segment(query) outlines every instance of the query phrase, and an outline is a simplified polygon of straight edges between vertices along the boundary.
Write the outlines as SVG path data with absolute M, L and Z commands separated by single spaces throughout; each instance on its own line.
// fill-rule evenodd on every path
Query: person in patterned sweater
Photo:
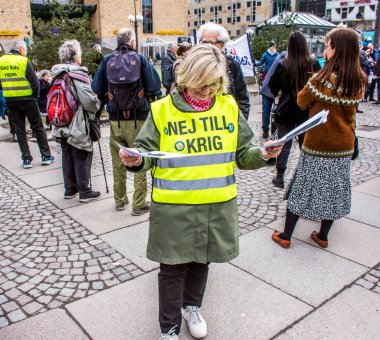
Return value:
M 322 222 L 319 232 L 313 231 L 310 238 L 322 248 L 328 248 L 328 234 L 334 221 L 350 213 L 351 203 L 350 170 L 351 159 L 354 152 L 355 134 L 355 114 L 357 105 L 363 97 L 366 90 L 367 77 L 359 65 L 359 48 L 357 35 L 353 29 L 342 26 L 331 31 L 326 37 L 326 50 L 327 61 L 325 66 L 309 80 L 305 87 L 298 93 L 297 104 L 302 109 L 310 109 L 310 118 L 322 110 L 329 110 L 327 122 L 307 131 L 305 137 L 297 167 L 285 196 L 288 202 L 284 232 L 275 231 L 272 236 L 272 240 L 284 248 L 288 248 L 291 243 L 291 237 L 299 217 Z

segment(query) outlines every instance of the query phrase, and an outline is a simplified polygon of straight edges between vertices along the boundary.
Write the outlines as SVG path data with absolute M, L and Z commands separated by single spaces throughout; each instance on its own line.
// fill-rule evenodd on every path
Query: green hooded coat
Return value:
M 202 263 L 213 262 L 223 263 L 232 260 L 239 255 L 237 200 L 236 198 L 229 201 L 220 203 L 197 205 L 182 205 L 166 204 L 151 202 L 149 236 L 147 250 L 147 257 L 151 260 L 170 265 L 194 262 Z M 251 170 L 270 165 L 274 165 L 275 159 L 267 162 L 261 158 L 260 150 L 251 143 L 253 134 L 243 115 L 239 113 L 238 140 L 236 154 L 236 163 L 239 169 Z M 150 114 L 135 141 L 136 148 L 141 152 L 160 150 L 160 134 L 155 125 L 151 114 Z M 174 104 L 177 108 L 190 114 L 196 114 L 195 110 L 185 101 L 179 91 L 175 90 L 171 94 Z M 144 158 L 139 171 L 148 171 L 154 164 L 155 158 Z

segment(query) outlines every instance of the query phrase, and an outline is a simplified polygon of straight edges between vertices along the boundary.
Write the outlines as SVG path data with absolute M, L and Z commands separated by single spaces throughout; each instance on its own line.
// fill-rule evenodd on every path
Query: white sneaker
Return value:
M 200 339 L 206 337 L 207 333 L 207 325 L 204 319 L 200 313 L 199 311 L 199 307 L 195 306 L 188 306 L 184 309 L 182 309 L 182 314 L 183 318 L 187 321 L 188 327 L 190 333 L 193 338 Z
M 161 333 L 160 338 L 157 340 L 179 340 L 179 338 L 177 334 L 175 332 L 176 326 L 174 326 L 174 327 L 170 329 L 168 333 Z

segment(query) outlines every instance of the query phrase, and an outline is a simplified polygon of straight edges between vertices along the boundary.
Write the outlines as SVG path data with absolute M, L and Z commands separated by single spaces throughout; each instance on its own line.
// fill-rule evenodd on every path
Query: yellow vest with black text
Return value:
M 158 159 L 152 170 L 153 180 L 152 198 L 154 202 L 174 204 L 203 204 L 223 202 L 233 199 L 237 196 L 237 192 L 234 173 L 238 135 L 238 123 L 239 115 L 238 106 L 231 95 L 217 95 L 211 109 L 201 112 L 181 112 L 173 103 L 170 95 L 151 104 L 152 117 L 160 135 L 160 151 L 181 154 L 185 157 Z
M 28 60 L 26 57 L 16 54 L 10 54 L 0 57 L 0 79 L 2 86 L 4 98 L 10 98 L 30 96 L 34 93 L 33 92 L 29 82 L 26 78 L 26 72 Z

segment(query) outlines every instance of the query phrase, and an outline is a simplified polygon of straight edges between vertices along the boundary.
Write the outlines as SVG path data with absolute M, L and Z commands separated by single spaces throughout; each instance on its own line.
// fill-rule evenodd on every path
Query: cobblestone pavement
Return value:
M 51 203 L 0 165 L 0 175 L 2 179 L 0 183 L 0 273 L 0 327 L 4 327 L 13 322 L 19 321 L 28 317 L 90 295 L 98 291 L 126 281 L 143 273 L 140 269 Z
M 144 271 L 70 217 L 64 212 L 0 165 L 0 255 L 0 328 L 95 293 L 131 279 L 144 273 Z M 237 170 L 239 223 L 241 235 L 264 226 L 285 215 L 286 203 L 283 199 L 285 190 L 272 187 L 271 180 L 275 172 L 273 168 L 265 168 L 253 171 L 243 171 Z M 365 182 L 380 175 L 380 139 L 360 138 L 361 157 L 352 162 L 351 172 L 352 186 Z M 364 102 L 361 106 L 365 113 L 357 116 L 358 126 L 380 126 L 380 110 Z M 380 264 L 357 281 L 356 284 L 380 294 Z M 109 150 L 109 138 L 103 138 L 101 143 L 106 173 L 112 176 L 111 156 Z M 297 163 L 298 147 L 293 146 L 286 178 L 288 183 Z M 95 145 L 93 168 L 103 171 L 97 145 Z M 256 136 L 260 136 L 261 124 L 257 122 L 249 122 Z M 53 145 L 53 152 L 61 153 L 59 145 Z M 128 175 L 128 184 L 133 186 L 133 175 Z M 255 142 L 262 143 L 261 137 L 255 137 Z

